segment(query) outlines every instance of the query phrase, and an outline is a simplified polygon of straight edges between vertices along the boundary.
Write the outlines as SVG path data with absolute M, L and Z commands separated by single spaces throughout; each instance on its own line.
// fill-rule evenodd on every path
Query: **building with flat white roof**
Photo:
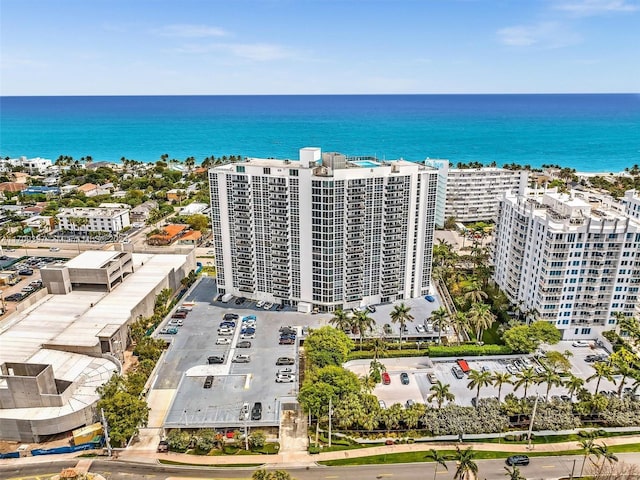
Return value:
M 622 206 L 609 198 L 597 196 L 591 193 L 573 191 L 569 194 L 540 190 L 527 190 L 525 196 L 507 192 L 501 202 L 495 233 L 493 259 L 495 267 L 494 278 L 499 287 L 503 289 L 512 303 L 520 305 L 523 310 L 532 312 L 534 317 L 552 323 L 563 332 L 563 339 L 591 339 L 604 330 L 614 328 L 618 311 L 626 316 L 639 315 L 638 290 L 640 286 L 640 222 L 624 213 Z
M 622 200 L 622 204 L 625 210 L 626 214 L 635 219 L 640 221 L 640 196 L 636 190 L 627 190 Z
M 447 171 L 445 218 L 455 218 L 457 222 L 469 223 L 482 221 L 487 222 L 494 222 L 497 216 L 499 203 L 504 193 L 511 191 L 522 194 L 527 185 L 529 173 L 525 170 L 511 170 L 493 167 L 483 167 L 481 168 L 452 168 Z
M 431 267 L 438 170 L 423 164 L 401 160 L 383 161 L 368 157 L 349 157 L 336 153 L 321 153 L 320 148 L 301 148 L 299 161 L 250 158 L 240 163 L 228 164 L 210 169 L 212 231 L 215 245 L 218 287 L 221 292 L 297 306 L 302 312 L 315 308 L 325 311 L 416 297 L 430 292 Z
M 0 326 L 0 439 L 31 442 L 95 422 L 96 388 L 105 383 L 120 367 L 123 352 L 129 342 L 128 327 L 132 321 L 152 314 L 156 296 L 165 288 L 180 290 L 182 278 L 195 268 L 195 255 L 167 255 L 135 254 L 113 251 L 87 251 L 64 265 L 50 265 L 41 270 L 44 284 L 52 293 L 24 312 L 16 312 Z
M 75 232 L 87 233 L 92 232 L 104 232 L 115 233 L 119 232 L 130 225 L 129 209 L 115 208 L 62 208 L 56 216 L 58 220 L 60 229 Z

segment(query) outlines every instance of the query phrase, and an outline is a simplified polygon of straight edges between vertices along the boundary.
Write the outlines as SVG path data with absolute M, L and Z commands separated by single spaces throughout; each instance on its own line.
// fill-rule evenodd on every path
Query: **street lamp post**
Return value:
M 530 420 L 530 423 L 528 433 L 528 442 L 527 449 L 530 450 L 533 448 L 531 440 L 534 421 L 539 399 L 539 394 L 540 393 L 536 392 L 536 396 Z

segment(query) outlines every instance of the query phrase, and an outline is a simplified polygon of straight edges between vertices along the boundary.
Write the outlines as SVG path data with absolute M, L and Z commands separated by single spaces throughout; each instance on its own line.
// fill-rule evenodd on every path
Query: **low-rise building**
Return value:
M 103 232 L 116 233 L 130 225 L 129 209 L 109 208 L 63 208 L 57 215 L 60 229 L 75 232 Z
M 138 318 L 150 316 L 153 312 L 156 297 L 165 287 L 177 292 L 181 287 L 181 280 L 196 266 L 194 253 L 187 255 L 157 255 L 110 251 L 88 251 L 63 265 L 51 264 L 41 270 L 43 282 L 50 294 L 25 311 L 16 312 L 0 333 L 0 439 L 27 442 L 37 442 L 48 436 L 62 433 L 94 423 L 97 419 L 96 404 L 99 399 L 96 389 L 108 381 L 113 374 L 120 371 L 123 353 L 129 343 L 128 326 Z
M 146 240 L 149 245 L 165 246 L 171 244 L 177 240 L 185 234 L 189 227 L 188 225 L 176 224 L 171 224 L 166 226 L 162 228 L 162 233 L 152 235 Z
M 151 213 L 154 209 L 158 208 L 158 202 L 151 200 L 149 200 L 133 208 L 130 213 L 131 222 L 140 223 L 146 222 L 149 218 Z

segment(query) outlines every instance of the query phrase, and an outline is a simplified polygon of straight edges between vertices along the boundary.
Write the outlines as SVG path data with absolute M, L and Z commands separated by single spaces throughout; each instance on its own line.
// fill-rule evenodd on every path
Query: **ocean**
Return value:
M 453 163 L 475 161 L 487 164 L 495 161 L 499 166 L 512 163 L 537 167 L 547 164 L 557 164 L 587 172 L 616 172 L 640 163 L 640 94 L 550 94 L 515 95 L 312 95 L 290 96 L 103 96 L 81 97 L 0 97 L 0 153 L 1 157 L 38 156 L 54 160 L 62 154 L 78 158 L 90 155 L 94 161 L 119 161 L 122 157 L 147 162 L 157 161 L 163 153 L 180 160 L 193 156 L 198 163 L 208 156 L 235 155 L 297 159 L 299 148 L 310 146 L 351 155 L 368 155 L 384 159 L 404 158 L 408 160 L 447 159 Z

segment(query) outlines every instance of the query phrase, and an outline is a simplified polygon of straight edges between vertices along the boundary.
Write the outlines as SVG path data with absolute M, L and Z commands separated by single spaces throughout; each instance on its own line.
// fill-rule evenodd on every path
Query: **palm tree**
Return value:
M 449 315 L 446 309 L 442 306 L 432 312 L 431 316 L 431 320 L 435 329 L 437 329 L 438 333 L 438 344 L 441 344 L 441 339 L 442 331 L 448 327 L 449 323 Z
M 442 465 L 448 472 L 448 468 L 446 464 L 446 457 L 441 453 L 437 450 L 431 449 L 426 457 L 435 462 L 434 471 L 434 480 L 436 480 L 438 469 L 438 465 Z
M 504 384 L 512 384 L 512 375 L 507 372 L 495 372 L 492 378 L 492 381 L 494 386 L 498 387 L 498 402 L 501 403 L 501 389 Z
M 386 356 L 387 342 L 381 337 L 376 337 L 371 340 L 372 349 L 373 353 L 373 360 L 377 360 L 378 358 Z
M 478 342 L 480 341 L 483 330 L 491 327 L 496 317 L 491 311 L 489 304 L 479 303 L 474 303 L 469 312 L 469 322 L 475 327 Z
M 337 309 L 334 313 L 334 315 L 329 321 L 329 323 L 338 329 L 343 331 L 351 326 L 351 320 L 349 317 L 348 313 L 341 309 Z
M 479 399 L 480 391 L 482 387 L 488 386 L 492 384 L 492 375 L 490 371 L 485 371 L 471 370 L 468 375 L 470 381 L 467 386 L 470 390 L 477 388 L 476 395 L 476 403 L 475 405 L 477 409 Z
M 466 328 L 468 324 L 468 320 L 466 314 L 461 311 L 457 311 L 454 316 L 453 321 L 456 330 L 457 342 L 459 345 L 461 342 L 461 334 Z
M 432 392 L 427 398 L 428 403 L 435 399 L 439 408 L 440 410 L 444 401 L 452 401 L 455 399 L 455 395 L 450 392 L 450 384 L 444 384 L 440 381 L 437 381 L 437 383 L 431 386 L 430 391 Z
M 636 356 L 624 347 L 611 354 L 610 363 L 614 369 L 613 375 L 622 376 L 619 382 L 618 392 L 618 397 L 621 398 L 625 382 L 627 378 L 633 376 L 637 371 L 635 364 Z
M 506 471 L 505 476 L 509 477 L 509 480 L 526 480 L 526 477 L 523 476 L 517 466 L 513 466 L 510 470 L 509 467 L 503 467 Z
M 541 383 L 546 383 L 547 385 L 545 401 L 548 401 L 550 390 L 553 386 L 561 386 L 563 383 L 561 378 L 559 374 L 552 370 L 546 370 L 545 368 L 545 372 L 539 375 L 538 380 Z
M 366 332 L 371 331 L 376 323 L 374 319 L 368 316 L 368 311 L 364 310 L 356 313 L 352 320 L 354 325 L 357 327 L 359 335 L 360 341 L 360 350 L 362 350 L 362 345 L 363 337 Z
M 595 444 L 594 438 L 587 438 L 579 441 L 579 446 L 583 449 L 583 453 L 584 457 L 580 472 L 580 477 L 582 477 L 586 459 L 592 455 L 595 455 L 596 457 L 600 456 L 599 446 Z
M 468 300 L 473 303 L 479 303 L 488 298 L 488 294 L 482 290 L 481 286 L 478 282 L 474 281 L 467 287 L 467 291 L 464 294 L 464 298 Z
M 608 446 L 603 442 L 602 445 L 598 446 L 597 447 L 599 454 L 603 459 L 603 464 L 605 461 L 611 464 L 618 462 L 618 457 L 611 451 L 610 451 Z
M 527 398 L 527 392 L 528 388 L 531 383 L 535 383 L 538 378 L 538 375 L 533 368 L 530 367 L 523 370 L 516 375 L 517 380 L 514 386 L 514 391 L 517 391 L 520 387 L 524 385 L 524 393 L 523 398 Z
M 598 395 L 599 386 L 602 379 L 603 378 L 615 383 L 613 376 L 614 372 L 612 366 L 607 363 L 603 362 L 597 362 L 592 365 L 596 373 L 587 378 L 587 383 L 594 379 L 597 379 L 594 395 Z
M 464 450 L 461 450 L 459 446 L 456 446 L 457 452 L 456 458 L 457 462 L 457 468 L 454 476 L 454 480 L 469 480 L 478 473 L 478 467 L 477 463 L 473 461 L 475 454 L 471 446 Z
M 411 308 L 406 306 L 403 302 L 398 305 L 395 305 L 393 310 L 390 314 L 391 320 L 393 324 L 398 323 L 400 326 L 400 350 L 402 346 L 402 333 L 405 327 L 406 323 L 413 320 L 415 318 L 409 313 Z
M 569 379 L 565 383 L 565 387 L 567 388 L 570 395 L 570 400 L 573 401 L 573 396 L 577 393 L 583 388 L 585 381 L 581 378 L 571 375 Z

